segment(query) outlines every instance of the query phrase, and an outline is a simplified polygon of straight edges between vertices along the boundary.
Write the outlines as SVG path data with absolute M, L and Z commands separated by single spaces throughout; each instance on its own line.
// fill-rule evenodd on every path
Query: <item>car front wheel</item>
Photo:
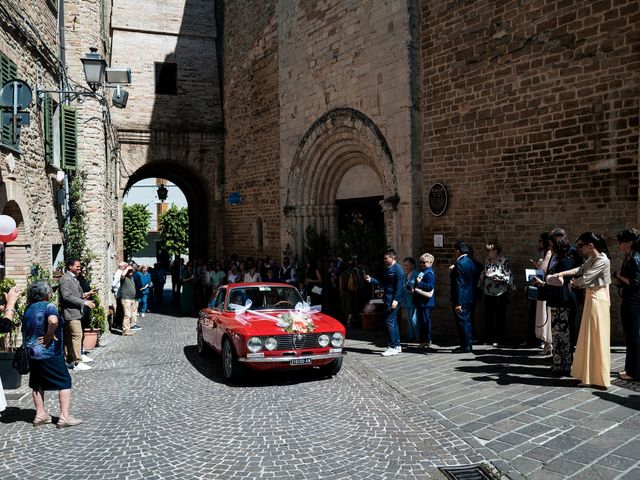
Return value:
M 244 367 L 238 360 L 230 340 L 225 338 L 222 348 L 222 369 L 224 378 L 229 381 L 237 381 L 243 379 L 245 372 Z

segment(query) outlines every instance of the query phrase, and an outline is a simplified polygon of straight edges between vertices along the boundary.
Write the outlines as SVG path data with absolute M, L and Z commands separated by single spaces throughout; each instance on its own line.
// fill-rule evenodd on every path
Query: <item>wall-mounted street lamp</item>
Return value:
M 86 81 L 92 91 L 96 91 L 104 82 L 105 70 L 107 66 L 107 63 L 101 55 L 97 51 L 97 47 L 90 47 L 90 52 L 80 59 L 82 63 Z
M 131 69 L 127 67 L 108 67 L 106 61 L 98 52 L 96 47 L 90 47 L 90 52 L 80 59 L 82 63 L 85 78 L 90 90 L 80 87 L 75 89 L 55 90 L 36 89 L 38 102 L 42 101 L 45 93 L 55 93 L 67 95 L 70 102 L 84 96 L 89 96 L 94 97 L 103 102 L 107 101 L 105 96 L 96 91 L 100 88 L 111 88 L 116 90 L 113 97 L 113 105 L 119 108 L 125 108 L 128 97 L 128 93 L 123 87 L 123 85 L 130 85 L 132 81 Z
M 161 184 L 157 189 L 157 193 L 158 199 L 162 202 L 166 201 L 168 194 L 168 189 L 163 185 L 165 184 Z

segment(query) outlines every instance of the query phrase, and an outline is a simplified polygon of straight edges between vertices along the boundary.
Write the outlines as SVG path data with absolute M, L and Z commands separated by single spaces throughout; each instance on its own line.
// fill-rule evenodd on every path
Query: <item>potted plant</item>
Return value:
M 19 300 L 16 306 L 16 312 L 13 318 L 13 329 L 7 333 L 0 334 L 0 372 L 3 388 L 8 389 L 15 389 L 21 386 L 22 376 L 12 366 L 16 348 L 22 343 L 21 323 L 22 313 L 24 310 L 24 301 Z M 10 290 L 15 284 L 14 280 L 5 278 L 0 281 L 0 304 L 5 304 L 5 299 L 4 294 Z
M 88 327 L 84 329 L 83 344 L 83 350 L 93 350 L 98 344 L 100 336 L 106 331 L 107 325 L 107 320 L 105 311 L 100 302 L 100 299 L 98 295 L 94 295 L 93 300 L 92 300 L 96 307 L 90 310 L 90 317 Z

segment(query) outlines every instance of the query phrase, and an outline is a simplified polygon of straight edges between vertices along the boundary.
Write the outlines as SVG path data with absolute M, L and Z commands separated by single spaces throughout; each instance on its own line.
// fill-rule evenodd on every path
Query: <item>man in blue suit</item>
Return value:
M 387 312 L 385 322 L 388 331 L 389 343 L 388 349 L 381 354 L 384 356 L 393 356 L 401 353 L 400 334 L 397 319 L 400 301 L 404 294 L 404 289 L 405 275 L 403 270 L 396 261 L 397 254 L 394 250 L 390 249 L 384 252 L 383 260 L 388 268 L 383 279 L 379 281 L 368 275 L 365 276 L 365 280 L 370 283 L 376 285 L 381 284 L 384 288 L 384 300 L 387 307 Z
M 451 282 L 451 300 L 457 325 L 457 328 L 460 346 L 454 349 L 452 353 L 466 353 L 472 351 L 472 339 L 471 312 L 474 296 L 474 280 L 477 268 L 472 260 L 468 255 L 470 251 L 469 245 L 462 241 L 457 241 L 454 246 L 456 259 L 450 274 Z

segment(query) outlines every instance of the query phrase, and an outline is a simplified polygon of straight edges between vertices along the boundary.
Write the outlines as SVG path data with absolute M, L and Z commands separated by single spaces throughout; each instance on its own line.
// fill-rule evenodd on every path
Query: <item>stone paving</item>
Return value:
M 230 386 L 222 383 L 219 363 L 212 358 L 199 358 L 195 345 L 195 319 L 150 314 L 140 322 L 145 328 L 133 337 L 106 336 L 107 346 L 95 350 L 96 366 L 91 372 L 73 372 L 72 413 L 85 419 L 82 426 L 60 430 L 51 425 L 32 428 L 33 410 L 30 394 L 12 402 L 0 419 L 0 479 L 116 479 L 183 479 L 198 478 L 243 479 L 266 478 L 291 479 L 393 479 L 444 478 L 435 466 L 476 463 L 498 457 L 478 442 L 469 445 L 466 432 L 433 413 L 416 393 L 409 395 L 389 381 L 376 373 L 379 358 L 351 352 L 341 373 L 331 379 L 318 379 L 308 373 L 263 375 L 248 383 Z M 407 378 L 402 362 L 424 357 L 404 355 L 385 364 Z M 57 397 L 48 393 L 47 406 L 52 415 L 58 414 Z M 629 458 L 625 449 L 618 458 Z
M 402 355 L 386 358 L 378 355 L 386 342 L 382 333 L 376 339 L 370 334 L 356 330 L 349 344 L 351 359 L 355 356 L 396 389 L 431 409 L 432 415 L 472 446 L 483 446 L 491 452 L 482 452 L 486 458 L 500 457 L 492 463 L 511 478 L 544 479 L 640 479 L 640 384 L 613 379 L 614 385 L 606 391 L 577 387 L 578 381 L 570 378 L 555 378 L 550 375 L 550 358 L 536 349 L 501 349 L 483 346 L 475 347 L 474 354 L 451 354 L 451 347 L 438 347 L 426 354 L 406 345 Z M 612 372 L 620 370 L 624 362 L 624 348 L 614 348 L 612 355 Z

